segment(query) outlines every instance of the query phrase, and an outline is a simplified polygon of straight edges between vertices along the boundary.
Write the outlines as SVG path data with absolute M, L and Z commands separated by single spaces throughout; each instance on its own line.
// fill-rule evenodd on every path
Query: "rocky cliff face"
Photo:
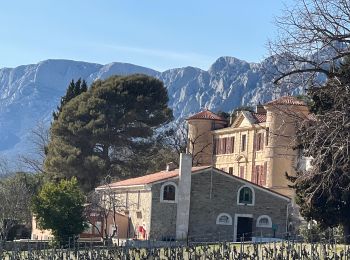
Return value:
M 47 60 L 37 64 L 20 66 L 15 68 L 8 68 L 0 69 L 0 153 L 11 158 L 21 153 L 25 153 L 30 147 L 29 135 L 31 130 L 40 122 L 44 121 L 49 125 L 53 111 L 59 102 L 60 98 L 64 94 L 69 82 L 73 79 L 84 78 L 89 84 L 97 79 L 103 79 L 115 74 L 122 75 L 141 73 L 157 77 L 163 81 L 168 90 L 170 100 L 169 104 L 173 109 L 175 118 L 180 119 L 203 108 L 207 108 L 216 111 L 230 111 L 240 105 L 254 104 L 271 100 L 275 96 L 285 94 L 286 90 L 281 90 L 277 92 L 266 72 L 266 67 L 271 67 L 274 61 L 271 57 L 260 63 L 250 63 L 231 57 L 219 57 L 207 71 L 192 67 L 178 68 L 160 72 L 147 68 L 125 63 L 113 63 L 105 65 L 67 60 Z M 300 93 L 303 89 L 294 89 L 293 92 Z

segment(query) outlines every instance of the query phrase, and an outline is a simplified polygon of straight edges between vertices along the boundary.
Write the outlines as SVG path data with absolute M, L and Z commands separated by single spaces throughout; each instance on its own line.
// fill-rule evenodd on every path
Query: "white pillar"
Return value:
M 191 155 L 182 153 L 180 155 L 179 179 L 177 199 L 177 206 L 176 229 L 176 240 L 186 239 L 188 234 L 189 220 L 190 203 L 191 183 L 192 159 Z

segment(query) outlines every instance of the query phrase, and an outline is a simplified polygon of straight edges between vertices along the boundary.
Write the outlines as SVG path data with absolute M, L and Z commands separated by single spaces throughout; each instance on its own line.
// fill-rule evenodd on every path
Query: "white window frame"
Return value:
M 177 185 L 175 184 L 177 183 L 171 182 L 166 182 L 161 186 L 160 193 L 160 202 L 165 203 L 177 203 L 178 189 Z M 168 186 L 166 185 L 171 185 L 175 187 L 175 200 L 164 200 L 163 196 L 164 194 L 164 190 L 165 186 Z
M 237 205 L 255 206 L 255 191 L 253 187 L 249 185 L 245 185 L 241 186 L 238 190 L 237 195 Z M 239 202 L 240 192 L 243 188 L 247 188 L 246 187 L 250 189 L 252 192 L 252 202 L 251 204 L 241 203 Z
M 218 225 L 232 225 L 232 218 L 229 214 L 225 213 L 221 213 L 217 216 L 216 223 Z M 224 223 L 219 221 L 222 216 L 227 216 L 228 218 L 228 223 Z
M 262 215 L 258 217 L 256 223 L 256 227 L 267 228 L 272 228 L 272 222 L 271 217 L 270 217 L 267 215 Z M 261 224 L 259 223 L 262 218 L 267 218 L 268 220 L 268 224 L 264 225 L 266 224 Z

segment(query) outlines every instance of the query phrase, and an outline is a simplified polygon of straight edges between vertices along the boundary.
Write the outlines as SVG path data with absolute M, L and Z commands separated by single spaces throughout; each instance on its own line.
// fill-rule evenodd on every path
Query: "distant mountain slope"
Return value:
M 205 107 L 214 110 L 230 111 L 239 105 L 270 101 L 276 90 L 264 73 L 263 65 L 271 62 L 271 58 L 265 60 L 261 63 L 250 63 L 231 57 L 219 57 L 207 71 L 192 67 L 178 68 L 160 72 L 147 68 L 125 63 L 113 63 L 105 65 L 69 60 L 46 60 L 37 64 L 25 65 L 14 68 L 6 68 L 0 69 L 0 153 L 12 157 L 27 151 L 30 146 L 28 139 L 30 131 L 40 121 L 50 122 L 52 114 L 71 79 L 85 78 L 89 84 L 97 79 L 103 79 L 115 74 L 124 75 L 136 73 L 141 73 L 157 77 L 163 81 L 168 90 L 170 100 L 169 104 L 173 109 L 176 118 L 183 118 Z M 296 89 L 295 92 L 301 92 L 303 89 Z

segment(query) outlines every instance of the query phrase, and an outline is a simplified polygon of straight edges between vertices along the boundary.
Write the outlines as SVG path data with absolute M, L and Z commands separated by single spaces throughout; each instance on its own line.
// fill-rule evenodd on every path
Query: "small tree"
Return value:
M 45 183 L 38 195 L 33 198 L 32 205 L 32 209 L 40 228 L 45 229 L 50 229 L 58 242 L 66 242 L 69 238 L 79 234 L 85 229 L 86 225 L 84 215 L 83 217 L 84 208 L 83 204 L 85 199 L 78 185 L 76 178 L 72 178 L 71 180 L 61 180 L 58 184 L 54 183 Z
M 9 232 L 16 224 L 30 224 L 30 199 L 34 191 L 35 190 L 30 188 L 33 183 L 29 182 L 30 177 L 26 177 L 26 175 L 18 173 L 14 175 L 10 174 L 0 180 L 0 241 L 7 241 Z

